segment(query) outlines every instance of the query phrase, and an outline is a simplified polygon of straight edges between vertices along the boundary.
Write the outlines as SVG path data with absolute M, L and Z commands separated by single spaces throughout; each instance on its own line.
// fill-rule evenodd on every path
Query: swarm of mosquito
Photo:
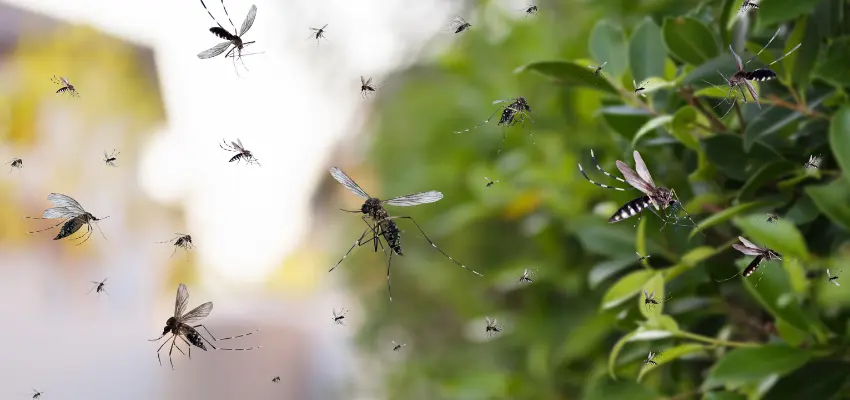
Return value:
M 836 286 L 840 286 L 839 282 L 837 280 L 839 276 L 837 275 L 834 276 L 831 274 L 829 269 L 826 269 L 826 274 L 828 278 L 828 282 L 833 284 Z M 837 273 L 841 273 L 843 271 L 839 270 L 838 269 Z
M 393 351 L 398 351 L 403 347 L 407 345 L 405 344 L 399 344 L 394 341 L 392 341 L 393 345 Z
M 108 155 L 105 150 L 104 153 L 104 160 L 105 164 L 112 167 L 116 167 L 115 162 L 117 159 L 117 155 L 121 154 L 118 152 L 116 153 L 115 148 L 112 153 Z
M 199 332 L 196 328 L 202 327 L 213 341 L 223 341 L 251 335 L 255 332 L 228 337 L 216 339 L 203 324 L 191 325 L 209 315 L 213 307 L 213 302 L 204 303 L 190 311 L 186 312 L 189 294 L 185 285 L 181 283 L 178 286 L 173 317 L 168 317 L 161 337 L 148 341 L 158 341 L 170 333 L 172 335 L 159 348 L 157 352 L 158 361 L 162 367 L 160 353 L 165 345 L 171 342 L 171 346 L 168 354 L 170 363 L 173 370 L 172 351 L 176 347 L 182 354 L 186 355 L 176 342 L 178 338 L 187 345 L 189 358 L 191 359 L 191 347 L 195 346 L 207 352 L 206 343 L 215 350 L 242 351 L 252 350 L 261 346 L 246 348 L 229 348 L 217 347 Z
M 468 30 L 472 25 L 460 16 L 456 16 L 449 24 L 449 29 L 454 31 L 455 34 L 457 34 Z
M 156 243 L 170 243 L 174 245 L 174 250 L 170 258 L 174 256 L 178 248 L 182 248 L 186 251 L 188 259 L 188 251 L 194 249 L 195 247 L 193 244 L 191 235 L 179 233 L 175 233 L 176 237 L 170 240 L 165 241 Z
M 52 193 L 48 195 L 47 199 L 53 203 L 55 207 L 44 210 L 42 218 L 32 217 L 25 217 L 31 219 L 61 219 L 64 220 L 55 225 L 44 229 L 28 232 L 35 233 L 55 228 L 62 224 L 60 231 L 53 240 L 59 240 L 69 236 L 77 232 L 84 224 L 87 228 L 86 233 L 73 240 L 85 239 L 75 245 L 80 245 L 89 239 L 93 230 L 91 224 L 109 217 L 97 218 L 90 213 L 84 210 L 82 206 L 75 200 L 63 194 L 56 193 Z
M 243 54 L 244 48 L 256 41 L 251 41 L 245 42 L 242 38 L 252 26 L 256 17 L 257 9 L 256 5 L 251 6 L 241 28 L 237 31 L 222 0 L 222 6 L 229 21 L 234 30 L 234 34 L 227 31 L 215 18 L 205 4 L 203 0 L 199 0 L 217 26 L 210 28 L 209 31 L 218 37 L 227 41 L 201 52 L 197 56 L 201 59 L 208 59 L 220 55 L 230 48 L 225 55 L 225 58 L 231 57 L 233 60 L 234 69 L 238 75 L 235 62 L 238 58 L 246 70 L 248 70 L 242 58 L 244 56 L 260 54 L 256 53 Z
M 655 299 L 655 292 L 648 293 L 647 290 L 644 290 L 645 297 L 644 302 L 645 307 L 648 311 L 652 311 L 655 305 L 657 305 L 668 302 L 672 296 L 672 295 L 664 299 Z
M 10 167 L 9 174 L 14 168 L 20 169 L 23 167 L 23 163 L 22 159 L 18 158 L 13 158 L 12 160 L 7 163 L 8 165 L 9 163 Z
M 345 315 L 351 310 L 347 310 L 343 308 L 338 312 L 337 313 L 336 309 L 333 309 L 333 322 L 336 324 L 341 325 L 345 325 L 343 319 L 344 321 Z
M 502 332 L 502 326 L 498 325 L 496 319 L 490 320 L 489 317 L 485 317 L 486 321 L 485 333 L 489 339 L 495 335 Z
M 229 162 L 237 161 L 237 165 L 242 160 L 246 161 L 249 165 L 256 163 L 259 167 L 260 165 L 257 159 L 253 156 L 252 152 L 244 148 L 240 139 L 237 138 L 236 142 L 231 141 L 229 146 L 223 138 L 223 145 L 219 144 L 220 147 L 225 150 L 237 153 L 232 157 L 230 158 Z
M 67 78 L 63 77 L 58 78 L 54 75 L 51 79 L 52 82 L 60 86 L 60 88 L 55 92 L 58 94 L 62 94 L 67 93 L 74 97 L 79 97 L 79 93 L 76 91 L 75 87 L 71 84 Z
M 523 127 L 526 119 L 534 123 L 534 121 L 529 114 L 531 111 L 530 105 L 524 97 L 521 96 L 513 99 L 499 100 L 495 100 L 492 104 L 498 104 L 509 103 L 506 105 L 500 105 L 495 112 L 480 124 L 464 130 L 453 132 L 457 134 L 468 132 L 486 124 L 498 113 L 501 111 L 501 116 L 497 126 L 510 127 L 518 123 Z M 506 132 L 503 130 L 503 139 L 497 152 L 499 154 L 506 139 Z M 532 133 L 528 132 L 532 139 L 535 144 Z
M 106 293 L 108 296 L 109 294 L 105 289 L 105 283 L 108 278 L 107 278 L 102 281 L 98 282 L 99 281 L 92 281 L 90 282 L 94 285 L 86 295 L 90 294 L 93 290 L 94 291 L 99 295 L 101 293 Z
M 315 38 L 317 42 L 317 46 L 320 41 L 320 39 L 325 39 L 327 42 L 327 40 L 324 35 L 325 29 L 327 28 L 328 24 L 326 24 L 320 28 L 313 28 L 311 27 L 309 28 L 312 32 L 308 38 L 307 39 L 307 40 Z

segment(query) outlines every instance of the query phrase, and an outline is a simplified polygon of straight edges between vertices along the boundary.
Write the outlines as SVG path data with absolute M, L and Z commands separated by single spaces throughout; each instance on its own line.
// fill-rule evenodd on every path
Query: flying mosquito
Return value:
M 598 170 L 604 174 L 621 182 L 626 183 L 643 192 L 646 195 L 630 201 L 617 210 L 609 219 L 608 223 L 615 223 L 637 215 L 641 218 L 644 209 L 648 209 L 657 215 L 657 211 L 665 211 L 669 207 L 680 209 L 685 212 L 688 219 L 696 226 L 688 212 L 682 207 L 678 207 L 679 203 L 675 191 L 662 187 L 656 186 L 643 160 L 638 151 L 633 152 L 637 173 L 620 160 L 616 161 L 617 168 L 624 176 L 625 180 L 612 175 L 601 168 L 598 163 L 591 149 L 591 157 Z M 588 181 L 603 188 L 625 191 L 627 189 L 600 184 L 590 179 L 579 164 L 579 170 Z M 669 215 L 665 215 L 665 220 Z
M 598 66 L 589 65 L 588 68 L 594 69 L 594 75 L 595 77 L 599 77 L 602 73 L 604 67 L 607 63 L 607 60 L 600 65 Z
M 41 395 L 45 392 L 41 392 L 35 389 L 33 389 L 32 399 L 40 399 Z
M 636 252 L 637 257 L 638 255 L 638 260 L 639 262 L 644 260 L 647 259 L 648 259 L 652 256 L 650 255 L 642 256 L 640 253 Z
M 325 30 L 328 25 L 329 24 L 325 24 L 322 28 L 314 28 L 310 27 L 309 29 L 313 31 L 309 37 L 307 38 L 310 39 L 314 38 L 317 40 L 317 44 L 318 44 L 320 40 L 318 39 L 323 39 L 327 40 L 324 35 Z
M 509 127 L 518 123 L 524 127 L 524 122 L 527 119 L 534 123 L 533 119 L 529 115 L 531 109 L 527 101 L 524 97 L 521 96 L 513 99 L 499 100 L 494 100 L 492 104 L 510 103 L 507 105 L 500 105 L 498 109 L 480 124 L 464 130 L 453 132 L 456 134 L 464 133 L 475 129 L 486 124 L 500 111 L 502 112 L 500 119 L 497 125 Z M 500 153 L 502 145 L 506 139 L 506 132 L 503 130 L 503 139 L 497 152 Z M 532 133 L 528 132 L 532 139 L 534 141 Z
M 176 343 L 176 339 L 180 338 L 188 347 L 188 355 L 191 360 L 191 347 L 194 346 L 207 351 L 204 341 L 215 350 L 244 351 L 254 349 L 254 347 L 246 348 L 229 348 L 217 347 L 202 335 L 194 328 L 203 327 L 213 341 L 222 341 L 252 335 L 254 331 L 240 335 L 216 339 L 203 324 L 190 325 L 208 316 L 213 307 L 213 302 L 206 302 L 186 313 L 189 295 L 188 290 L 184 284 L 180 283 L 178 287 L 175 304 L 174 315 L 167 320 L 162 334 L 159 338 L 148 340 L 157 342 L 171 332 L 171 336 L 161 345 L 157 352 L 159 362 L 162 366 L 160 355 L 162 349 L 170 340 L 172 344 L 169 353 L 169 360 L 173 369 L 172 353 L 175 346 L 182 354 L 186 355 Z
M 362 98 L 368 98 L 371 92 L 375 92 L 379 90 L 380 86 L 376 84 L 372 84 L 372 76 L 367 80 L 362 76 L 360 76 L 361 84 L 360 89 Z
M 487 188 L 492 187 L 494 184 L 499 182 L 499 180 L 493 181 L 486 177 L 485 178 L 485 179 L 488 183 L 486 185 Z
M 657 364 L 654 360 L 658 358 L 662 353 L 658 352 L 659 353 L 654 353 L 650 351 L 646 360 L 643 361 L 644 366 L 649 365 L 647 364 L 657 365 Z
M 531 279 L 531 275 L 534 275 L 535 271 L 529 269 L 525 269 L 524 272 L 518 280 L 518 283 L 531 283 L 534 281 Z
M 37 233 L 63 225 L 54 240 L 62 239 L 71 235 L 78 231 L 83 225 L 87 225 L 87 232 L 76 239 L 84 238 L 86 239 L 76 245 L 80 245 L 89 239 L 92 231 L 92 222 L 96 222 L 109 217 L 97 218 L 90 213 L 84 210 L 78 202 L 66 195 L 57 193 L 50 193 L 47 198 L 55 207 L 44 210 L 42 218 L 32 217 L 25 217 L 31 219 L 63 219 L 63 221 L 53 226 L 28 233 Z
M 272 382 L 277 383 L 281 382 L 280 381 L 280 377 L 279 376 L 275 376 L 277 377 L 272 378 Z
M 390 270 L 393 253 L 403 256 L 399 228 L 395 219 L 409 219 L 417 228 L 431 245 L 434 248 L 451 261 L 465 269 L 480 276 L 482 274 L 470 269 L 453 258 L 436 246 L 432 240 L 428 237 L 412 216 L 390 216 L 384 205 L 404 207 L 436 202 L 443 198 L 442 193 L 435 191 L 421 192 L 397 197 L 382 201 L 369 195 L 347 175 L 337 167 L 332 167 L 328 170 L 334 178 L 354 194 L 366 200 L 359 210 L 342 210 L 347 212 L 362 213 L 361 219 L 366 223 L 367 227 L 351 247 L 329 272 L 334 270 L 351 252 L 356 247 L 374 241 L 374 249 L 376 253 L 379 243 L 383 250 L 383 245 L 380 240 L 382 236 L 390 249 L 387 266 L 387 284 L 390 301 L 392 301 L 390 278 Z M 364 242 L 364 238 L 369 231 L 373 236 Z
M 249 45 L 255 43 L 255 41 L 244 42 L 242 38 L 252 26 L 256 17 L 257 9 L 256 5 L 252 5 L 237 34 L 236 28 L 231 19 L 222 0 L 222 6 L 234 30 L 233 34 L 227 31 L 213 16 L 205 4 L 203 0 L 200 1 L 217 26 L 209 29 L 214 35 L 227 41 L 219 44 L 207 50 L 203 51 L 196 56 L 201 59 L 206 59 L 218 56 L 230 48 L 225 55 L 225 58 L 229 57 L 233 58 L 234 69 L 236 69 L 235 60 L 239 59 L 245 69 L 247 69 L 242 58 L 243 56 L 259 54 L 261 53 L 242 54 L 243 49 Z
M 766 222 L 771 223 L 775 223 L 779 220 L 779 216 L 771 213 L 767 213 L 766 215 L 767 217 Z
M 240 139 L 237 138 L 236 142 L 231 141 L 231 143 L 229 146 L 223 139 L 223 146 L 219 144 L 222 149 L 233 152 L 238 153 L 232 157 L 229 162 L 237 161 L 238 165 L 238 162 L 243 160 L 250 164 L 256 163 L 259 167 L 260 164 L 257 159 L 253 156 L 252 152 L 244 148 L 242 144 Z
M 502 326 L 498 325 L 495 318 L 492 320 L 489 319 L 489 317 L 485 317 L 486 321 L 486 325 L 485 332 L 489 338 L 501 332 L 502 330 Z
M 405 344 L 397 344 L 396 342 L 392 341 L 394 348 L 393 346 L 393 351 L 398 351 L 403 347 L 407 345 Z
M 104 150 L 104 160 L 103 160 L 108 166 L 115 167 L 115 162 L 117 159 L 117 155 L 121 154 L 120 153 L 120 152 L 115 153 L 115 150 L 113 150 L 112 154 L 108 155 Z
M 519 11 L 523 11 L 526 13 L 526 17 L 530 15 L 536 14 L 539 12 L 538 7 L 539 6 L 534 5 L 530 5 Z
M 781 255 L 773 250 L 768 248 L 761 248 L 748 240 L 741 236 L 737 237 L 743 245 L 735 243 L 731 246 L 743 254 L 756 256 L 748 266 L 744 269 L 742 274 L 746 278 L 753 274 L 759 267 L 762 261 L 768 262 L 772 260 L 782 260 Z M 729 278 L 715 282 L 724 282 L 737 276 L 740 272 Z
M 819 168 L 822 161 L 822 156 L 820 155 L 817 156 L 811 155 L 808 161 L 804 164 L 804 168 L 809 169 L 817 169 Z
M 637 84 L 635 80 L 633 80 L 634 92 L 636 96 L 641 96 L 645 98 L 646 96 L 645 92 L 646 88 L 646 84 L 649 82 L 648 80 L 644 81 L 639 85 Z
M 673 295 L 669 296 L 665 299 L 655 299 L 655 292 L 648 293 L 647 290 L 644 290 L 645 297 L 644 304 L 647 310 L 652 310 L 655 305 L 657 305 L 668 302 Z
M 350 310 L 341 309 L 338 313 L 334 308 L 333 310 L 333 320 L 335 324 L 341 325 L 345 325 L 343 319 L 344 321 L 345 316 Z
M 91 283 L 95 285 L 90 291 L 85 295 L 87 295 L 94 291 L 98 294 L 102 292 L 107 294 L 108 296 L 109 294 L 105 289 L 105 283 L 108 278 L 107 278 L 100 282 L 95 281 L 91 281 Z
M 156 243 L 172 243 L 175 247 L 171 257 L 175 254 L 178 248 L 183 248 L 187 253 L 187 259 L 188 257 L 188 251 L 194 248 L 191 235 L 179 233 L 174 233 L 178 236 L 170 240 Z
M 826 273 L 828 278 L 828 282 L 833 284 L 836 286 L 840 286 L 839 282 L 837 281 L 838 277 L 838 275 L 834 276 L 832 276 L 828 268 L 826 271 Z M 836 271 L 840 273 L 842 271 Z
M 450 24 L 450 28 L 455 30 L 454 34 L 460 33 L 470 28 L 472 25 L 462 18 L 457 15 Z
M 10 169 L 9 174 L 13 169 L 18 168 L 16 169 L 21 169 L 23 165 L 22 159 L 18 158 L 13 158 L 8 164 L 10 165 Z
M 79 93 L 76 91 L 75 87 L 71 84 L 67 78 L 63 77 L 58 78 L 54 75 L 51 79 L 52 82 L 62 87 L 56 91 L 57 94 L 62 93 L 69 93 L 73 97 L 79 97 Z
M 754 9 L 759 9 L 759 5 L 754 1 L 750 0 L 744 0 L 739 10 L 739 13 L 744 12 L 750 11 Z

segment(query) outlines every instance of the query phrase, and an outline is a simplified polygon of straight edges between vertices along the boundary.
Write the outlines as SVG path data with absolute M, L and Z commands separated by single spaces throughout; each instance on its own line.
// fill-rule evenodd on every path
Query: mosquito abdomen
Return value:
M 191 329 L 186 335 L 186 337 L 191 344 L 202 349 L 202 350 L 207 351 L 207 350 L 199 333 L 195 329 L 191 328 Z
M 59 240 L 66 237 L 71 235 L 78 231 L 85 223 L 81 217 L 75 217 L 64 224 L 57 235 L 53 240 Z
M 215 26 L 209 29 L 213 34 L 220 38 L 231 41 L 235 38 L 235 36 L 226 30 L 220 27 Z
M 643 196 L 627 203 L 614 213 L 608 221 L 610 223 L 615 223 L 634 216 L 641 212 L 645 208 L 650 207 L 652 203 L 649 196 Z
M 393 220 L 389 220 L 386 224 L 384 231 L 384 237 L 388 244 L 395 253 L 399 255 L 403 255 L 402 250 L 400 243 L 400 231 L 397 225 Z
M 776 78 L 777 74 L 773 71 L 768 69 L 757 69 L 747 73 L 745 77 L 749 80 L 758 81 L 765 81 L 770 80 Z

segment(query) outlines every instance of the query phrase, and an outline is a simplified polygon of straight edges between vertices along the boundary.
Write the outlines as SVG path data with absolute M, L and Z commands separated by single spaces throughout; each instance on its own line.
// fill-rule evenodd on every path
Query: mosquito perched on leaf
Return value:
M 453 21 L 449 24 L 450 29 L 454 29 L 456 31 L 453 33 L 457 34 L 467 30 L 471 27 L 471 24 L 462 18 L 458 16 L 456 16 Z
M 30 217 L 25 217 L 31 219 L 63 219 L 63 221 L 53 226 L 44 229 L 28 232 L 35 233 L 55 228 L 62 224 L 60 231 L 53 240 L 59 240 L 69 236 L 75 233 L 83 226 L 87 226 L 87 232 L 76 239 L 85 238 L 79 245 L 86 242 L 91 237 L 92 227 L 92 222 L 96 222 L 109 217 L 97 218 L 90 213 L 84 210 L 78 202 L 66 195 L 57 193 L 50 193 L 47 198 L 55 207 L 44 210 L 42 218 Z
M 21 169 L 23 165 L 22 159 L 18 158 L 14 158 L 8 163 L 10 166 L 9 174 L 13 169 L 18 168 L 16 169 Z
M 170 240 L 156 243 L 170 243 L 174 245 L 174 250 L 170 258 L 174 256 L 178 248 L 182 248 L 186 251 L 188 260 L 188 251 L 194 249 L 195 247 L 193 244 L 191 235 L 179 233 L 174 233 L 178 236 Z
M 669 296 L 665 299 L 655 299 L 655 292 L 648 293 L 647 290 L 644 290 L 645 297 L 644 302 L 645 308 L 646 306 L 647 311 L 651 311 L 655 305 L 657 305 L 668 302 L 673 295 Z
M 497 126 L 509 127 L 518 123 L 524 127 L 524 123 L 526 119 L 534 123 L 529 114 L 531 110 L 530 106 L 525 98 L 521 96 L 513 99 L 499 100 L 495 100 L 492 104 L 496 104 L 509 103 L 506 105 L 500 105 L 493 114 L 480 124 L 464 130 L 453 132 L 456 134 L 464 133 L 475 129 L 488 123 L 495 115 L 501 111 L 501 116 Z M 506 132 L 503 130 L 503 139 L 497 152 L 499 154 L 506 139 Z M 528 132 L 532 139 L 535 144 L 532 133 Z
M 319 28 L 314 28 L 310 27 L 309 29 L 314 32 L 312 32 L 308 39 L 312 39 L 315 38 L 317 42 L 317 45 L 320 41 L 320 39 L 324 39 L 327 40 L 324 35 L 325 30 L 328 25 L 329 24 L 325 24 L 323 27 Z
M 338 312 L 334 309 L 332 310 L 333 312 L 333 320 L 335 324 L 341 325 L 345 325 L 343 319 L 344 321 L 345 315 L 351 310 L 347 310 L 343 308 Z
M 188 356 L 191 360 L 191 347 L 195 346 L 207 352 L 207 348 L 204 343 L 208 344 L 215 350 L 242 351 L 252 350 L 256 347 L 244 348 L 227 348 L 217 347 L 195 329 L 202 326 L 213 341 L 222 341 L 252 335 L 254 331 L 240 335 L 216 339 L 203 324 L 190 325 L 208 316 L 213 308 L 213 302 L 204 303 L 186 313 L 189 294 L 185 285 L 180 282 L 177 291 L 173 316 L 168 318 L 162 334 L 159 338 L 148 340 L 157 342 L 170 333 L 172 336 L 161 345 L 157 352 L 159 362 L 162 366 L 160 354 L 163 347 L 171 340 L 172 345 L 169 351 L 169 360 L 173 370 L 172 351 L 176 347 L 182 354 L 186 355 L 176 343 L 176 339 L 180 338 L 188 347 Z
M 105 150 L 104 153 L 104 160 L 105 164 L 112 167 L 116 167 L 115 162 L 117 159 L 117 155 L 121 154 L 119 152 L 115 153 L 115 148 L 112 153 L 108 156 Z
M 490 320 L 489 317 L 485 317 L 486 321 L 486 325 L 485 332 L 488 338 L 492 338 L 492 336 L 502 332 L 502 326 L 497 324 L 496 319 Z
M 754 244 L 742 236 L 737 236 L 741 244 L 736 243 L 731 246 L 745 255 L 751 255 L 756 256 L 748 266 L 744 269 L 742 273 L 745 278 L 751 276 L 759 267 L 762 261 L 782 260 L 781 255 L 773 250 L 768 248 L 762 248 Z M 740 272 L 728 278 L 721 280 L 715 282 L 722 282 L 727 281 L 737 276 Z M 761 280 L 761 276 L 756 284 L 756 287 Z
M 58 78 L 54 75 L 51 79 L 52 82 L 62 87 L 56 91 L 57 94 L 66 93 L 70 94 L 73 97 L 79 97 L 79 93 L 76 91 L 75 87 L 71 84 L 67 78 L 63 77 Z
M 238 153 L 231 158 L 230 158 L 229 162 L 237 161 L 238 165 L 238 162 L 243 160 L 250 164 L 256 163 L 259 167 L 260 164 L 257 159 L 253 156 L 252 152 L 244 148 L 242 144 L 240 139 L 237 138 L 236 142 L 231 141 L 229 146 L 223 138 L 223 145 L 219 144 L 222 149 L 233 152 Z
M 220 55 L 230 48 L 225 55 L 225 58 L 229 57 L 233 58 L 234 68 L 238 76 L 238 71 L 235 64 L 236 59 L 239 59 L 246 71 L 248 70 L 242 58 L 244 56 L 260 54 L 258 53 L 242 54 L 244 48 L 251 44 L 255 43 L 255 41 L 244 42 L 242 38 L 252 26 L 256 17 L 257 9 L 256 5 L 251 6 L 241 28 L 237 31 L 222 0 L 222 6 L 234 30 L 234 34 L 227 31 L 215 18 L 205 4 L 203 0 L 200 0 L 203 6 L 206 10 L 217 26 L 209 29 L 214 35 L 226 41 L 219 44 L 207 50 L 203 51 L 196 56 L 201 59 L 208 59 Z
M 97 294 L 102 293 L 106 293 L 108 296 L 109 294 L 105 289 L 105 283 L 108 278 L 107 278 L 100 282 L 94 281 L 90 281 L 94 285 L 86 295 L 90 294 L 94 290 Z

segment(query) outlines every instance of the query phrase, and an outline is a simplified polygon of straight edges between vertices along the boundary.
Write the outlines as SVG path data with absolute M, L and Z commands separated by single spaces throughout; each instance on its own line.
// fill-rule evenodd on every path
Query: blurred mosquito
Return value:
M 645 306 L 648 311 L 653 309 L 653 306 L 668 302 L 673 295 L 667 297 L 666 299 L 655 299 L 655 292 L 648 293 L 647 290 L 644 290 L 645 297 L 644 302 Z
M 195 248 L 193 244 L 191 235 L 179 233 L 174 233 L 178 236 L 170 240 L 156 243 L 172 243 L 174 246 L 174 250 L 171 257 L 175 254 L 178 248 L 183 248 L 187 253 L 187 259 L 188 257 L 188 251 Z
M 338 313 L 334 308 L 333 311 L 333 320 L 335 324 L 341 325 L 345 325 L 343 321 L 345 317 L 345 315 L 351 310 L 347 310 L 343 308 Z
M 237 138 L 236 142 L 231 141 L 229 146 L 223 138 L 223 145 L 219 144 L 222 149 L 233 152 L 238 153 L 232 157 L 229 162 L 237 161 L 237 163 L 242 160 L 246 161 L 249 165 L 255 163 L 259 166 L 260 164 L 257 159 L 253 156 L 252 152 L 244 148 L 240 139 Z
M 255 43 L 255 41 L 244 42 L 242 37 L 252 26 L 256 17 L 257 9 L 256 5 L 252 5 L 237 35 L 237 31 L 222 0 L 222 6 L 234 30 L 233 34 L 227 31 L 213 16 L 203 1 L 201 3 L 217 26 L 209 29 L 214 35 L 227 41 L 215 46 L 198 54 L 198 58 L 203 59 L 211 58 L 219 55 L 225 52 L 230 46 L 234 46 L 225 54 L 225 58 L 229 57 L 233 58 L 234 68 L 238 74 L 235 63 L 236 59 L 239 59 L 246 71 L 248 70 L 242 59 L 243 56 L 253 55 L 262 53 L 258 53 L 242 54 L 243 49 L 249 45 Z
M 79 93 L 76 91 L 75 87 L 71 84 L 67 78 L 63 77 L 58 78 L 54 75 L 51 79 L 52 82 L 62 87 L 56 91 L 57 94 L 62 93 L 67 93 L 74 97 L 79 97 Z
M 534 5 L 528 5 L 530 6 L 526 6 L 524 9 L 520 10 L 526 12 L 526 17 L 539 13 L 538 6 Z
M 750 11 L 754 9 L 759 9 L 759 5 L 754 1 L 750 0 L 744 0 L 739 10 L 739 13 L 744 12 Z
M 499 180 L 493 181 L 486 177 L 485 178 L 485 179 L 488 183 L 486 185 L 487 188 L 492 187 L 494 184 L 499 182 Z
M 272 382 L 277 383 L 281 382 L 280 381 L 280 377 L 279 376 L 275 376 L 277 377 L 272 378 Z
M 14 158 L 8 163 L 10 166 L 9 174 L 14 168 L 21 169 L 23 165 L 22 159 L 18 158 Z
M 317 40 L 317 44 L 321 41 L 318 39 L 323 39 L 327 40 L 324 35 L 325 30 L 328 25 L 329 24 L 325 24 L 322 28 L 314 28 L 310 27 L 309 29 L 313 31 L 309 37 L 307 38 L 310 39 L 314 38 Z
M 829 269 L 827 269 L 826 272 L 828 278 L 828 282 L 833 284 L 836 286 L 840 286 L 839 282 L 837 281 L 838 277 L 838 275 L 832 276 Z M 838 273 L 842 272 L 839 269 Z
M 820 155 L 817 156 L 811 155 L 808 161 L 804 164 L 804 168 L 809 169 L 817 169 L 819 168 L 822 161 L 822 156 Z
M 397 344 L 396 342 L 392 341 L 394 348 L 393 346 L 393 351 L 398 351 L 403 347 L 407 345 L 405 344 Z
M 207 352 L 204 342 L 208 344 L 215 350 L 244 351 L 251 350 L 255 348 L 229 348 L 217 347 L 203 336 L 194 328 L 203 327 L 213 341 L 222 341 L 252 335 L 254 331 L 240 335 L 216 339 L 203 324 L 190 325 L 208 316 L 213 307 L 213 302 L 207 302 L 185 313 L 189 295 L 188 290 L 184 284 L 180 283 L 178 287 L 175 304 L 174 315 L 167 320 L 162 334 L 159 338 L 148 340 L 157 342 L 171 332 L 171 336 L 161 345 L 157 352 L 159 362 L 162 367 L 160 355 L 162 349 L 170 340 L 172 344 L 169 353 L 169 360 L 173 370 L 172 351 L 176 347 L 182 354 L 186 355 L 176 343 L 176 339 L 180 338 L 188 347 L 188 356 L 191 360 L 191 349 L 193 345 Z
M 63 225 L 57 235 L 53 240 L 58 240 L 70 236 L 79 230 L 84 225 L 88 226 L 86 233 L 76 239 L 84 238 L 86 239 L 76 245 L 80 245 L 89 239 L 92 231 L 92 222 L 96 222 L 109 217 L 97 218 L 90 213 L 84 210 L 78 202 L 66 195 L 57 193 L 50 193 L 47 198 L 55 207 L 44 210 L 42 218 L 32 217 L 25 217 L 31 219 L 63 219 L 63 221 L 53 226 L 44 229 L 28 232 L 33 233 L 40 232 L 58 227 L 59 225 Z
M 372 84 L 372 76 L 367 80 L 362 76 L 360 76 L 361 84 L 360 90 L 362 98 L 368 98 L 371 92 L 375 92 L 379 90 L 380 86 L 376 84 Z
M 643 365 L 645 366 L 649 364 L 656 365 L 658 364 L 652 360 L 654 360 L 658 358 L 663 353 L 657 352 L 659 353 L 654 353 L 650 351 L 646 360 L 643 361 Z
M 115 167 L 115 162 L 117 159 L 117 155 L 121 154 L 118 152 L 116 153 L 114 148 L 112 154 L 108 155 L 104 150 L 104 160 L 103 160 L 108 166 Z
M 595 77 L 599 77 L 602 73 L 604 67 L 607 63 L 607 60 L 600 65 L 598 66 L 589 65 L 588 68 L 594 69 L 594 73 L 593 73 Z
M 768 213 L 766 215 L 767 217 L 766 222 L 770 223 L 774 223 L 778 222 L 779 218 L 780 217 L 774 214 Z
M 513 99 L 499 100 L 494 100 L 492 104 L 510 103 L 507 105 L 501 105 L 493 114 L 480 124 L 464 130 L 454 132 L 457 134 L 468 132 L 486 124 L 500 111 L 502 112 L 500 119 L 497 125 L 509 127 L 518 123 L 524 127 L 524 122 L 527 119 L 534 123 L 533 119 L 529 115 L 531 109 L 527 101 L 524 97 L 521 96 Z M 503 130 L 503 139 L 497 152 L 499 154 L 506 138 L 506 132 Z M 531 132 L 528 132 L 532 139 L 533 143 L 535 143 Z
M 731 246 L 743 254 L 756 256 L 748 266 L 744 269 L 742 274 L 746 278 L 753 274 L 759 267 L 762 261 L 782 260 L 781 255 L 773 250 L 768 248 L 760 248 L 742 236 L 738 236 L 739 240 L 743 245 L 735 243 Z M 733 278 L 742 272 L 740 272 L 726 279 L 717 281 L 715 282 L 723 282 Z M 759 281 L 760 283 L 761 278 L 760 276 Z
M 518 280 L 518 283 L 532 283 L 533 281 L 530 276 L 535 274 L 535 271 L 529 269 L 525 269 L 524 272 Z
M 457 15 L 450 24 L 450 28 L 455 30 L 455 35 L 469 29 L 472 25 L 462 18 Z
M 644 81 L 639 85 L 637 84 L 635 80 L 633 80 L 634 92 L 637 97 L 637 95 L 641 96 L 645 98 L 646 96 L 645 92 L 646 88 L 646 84 L 649 82 L 648 80 Z
M 337 167 L 332 167 L 328 170 L 334 178 L 351 192 L 366 200 L 359 210 L 342 210 L 347 212 L 362 213 L 361 219 L 366 223 L 367 227 L 360 236 L 340 260 L 329 271 L 333 271 L 351 252 L 354 248 L 374 241 L 374 251 L 377 252 L 378 245 L 384 246 L 380 240 L 382 236 L 390 249 L 387 266 L 387 283 L 390 301 L 392 301 L 390 280 L 391 262 L 393 254 L 403 256 L 400 238 L 400 231 L 395 221 L 397 219 L 409 219 L 417 228 L 431 245 L 435 249 L 451 261 L 465 269 L 480 276 L 481 274 L 465 266 L 450 256 L 438 247 L 434 243 L 425 233 L 412 216 L 390 216 L 384 205 L 404 207 L 436 202 L 443 198 L 443 194 L 437 191 L 419 192 L 382 201 L 369 195 L 347 175 Z M 364 238 L 369 231 L 373 236 L 364 242 Z
M 41 395 L 45 392 L 41 392 L 35 389 L 33 389 L 32 399 L 40 399 Z
M 502 326 L 498 325 L 496 319 L 490 320 L 489 317 L 485 317 L 486 321 L 486 325 L 485 332 L 489 338 L 501 332 L 502 330 Z
M 87 295 L 94 291 L 98 294 L 102 292 L 103 293 L 109 294 L 105 289 L 105 283 L 108 278 L 107 278 L 100 282 L 95 281 L 91 281 L 91 283 L 95 285 L 90 291 L 85 295 Z
M 640 253 L 636 252 L 637 257 L 638 255 L 638 260 L 639 262 L 644 260 L 647 259 L 648 259 L 652 256 L 650 255 L 642 256 Z

